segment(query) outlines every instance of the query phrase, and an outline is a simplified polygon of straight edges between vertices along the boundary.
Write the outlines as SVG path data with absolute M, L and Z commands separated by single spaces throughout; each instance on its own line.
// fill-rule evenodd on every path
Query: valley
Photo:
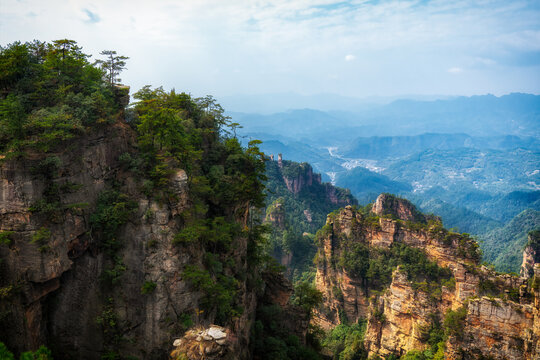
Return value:
M 244 121 L 240 136 L 246 139 L 257 137 L 264 141 L 260 148 L 267 154 L 283 154 L 284 158 L 299 162 L 307 161 L 322 175 L 322 179 L 340 187 L 348 188 L 361 204 L 372 203 L 381 192 L 398 194 L 410 199 L 423 210 L 441 216 L 445 226 L 473 234 L 482 239 L 482 247 L 487 249 L 494 240 L 494 229 L 501 229 L 526 209 L 540 211 L 540 143 L 538 139 L 538 122 L 531 120 L 539 117 L 540 97 L 524 94 L 512 94 L 503 97 L 485 96 L 428 101 L 396 101 L 386 105 L 377 105 L 354 113 L 314 110 L 293 110 L 286 112 L 261 116 L 242 114 L 238 117 Z M 527 232 L 532 229 L 526 226 L 513 235 L 522 239 L 516 246 L 522 249 Z M 517 272 L 519 264 L 514 260 L 511 265 L 503 266 L 497 261 L 496 269 Z M 512 125 L 503 125 L 505 116 L 513 118 Z M 304 120 L 314 125 L 305 128 L 297 127 Z M 446 133 L 448 122 L 453 124 L 452 133 Z M 437 119 L 426 126 L 428 118 Z M 399 127 L 401 135 L 392 135 Z M 403 128 L 408 123 L 416 127 Z

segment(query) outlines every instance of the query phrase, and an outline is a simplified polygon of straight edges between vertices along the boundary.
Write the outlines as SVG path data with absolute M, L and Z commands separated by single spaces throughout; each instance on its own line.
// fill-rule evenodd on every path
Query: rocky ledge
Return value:
M 187 331 L 183 337 L 175 340 L 173 344 L 175 348 L 171 354 L 171 359 L 178 360 L 192 360 L 233 359 L 230 344 L 230 338 L 229 331 L 222 327 L 216 325 L 212 325 L 207 328 L 198 328 Z

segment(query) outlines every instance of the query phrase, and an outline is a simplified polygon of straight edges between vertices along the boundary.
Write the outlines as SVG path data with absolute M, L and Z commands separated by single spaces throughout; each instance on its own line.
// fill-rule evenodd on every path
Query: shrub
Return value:
M 142 287 L 141 288 L 141 294 L 149 294 L 153 293 L 157 285 L 155 282 L 149 281 L 145 281 Z
M 10 245 L 12 241 L 11 236 L 15 233 L 12 231 L 1 231 L 0 234 L 0 245 L 4 244 L 5 245 Z
M 5 345 L 4 343 L 0 342 L 0 359 L 5 360 L 14 360 L 13 352 L 12 354 Z
M 448 311 L 445 317 L 443 325 L 444 325 L 445 333 L 448 336 L 453 336 L 459 339 L 461 339 L 463 336 L 465 321 L 467 314 L 467 310 L 466 306 L 462 306 L 455 311 L 451 310 Z
M 110 256 L 114 256 L 116 252 L 121 246 L 116 237 L 119 227 L 128 221 L 132 214 L 136 211 L 138 204 L 126 195 L 114 190 L 106 190 L 99 194 L 95 212 L 90 217 L 91 229 L 102 239 L 101 246 Z
M 41 346 L 34 352 L 25 352 L 21 354 L 20 359 L 21 360 L 53 360 L 52 354 L 50 350 L 46 347 L 45 346 Z
M 242 311 L 240 308 L 235 308 L 234 305 L 238 284 L 237 280 L 229 276 L 223 274 L 219 274 L 214 277 L 206 270 L 198 268 L 197 266 L 187 265 L 182 273 L 182 278 L 187 281 L 197 290 L 201 291 L 204 295 L 201 301 L 201 306 L 207 313 L 216 309 L 216 323 L 224 323 L 231 318 L 240 315 Z
M 323 298 L 321 292 L 309 283 L 305 281 L 297 283 L 295 287 L 293 296 L 291 300 L 293 304 L 297 305 L 302 307 L 306 312 L 311 313 L 312 309 L 316 307 L 322 303 Z
M 32 237 L 31 243 L 36 244 L 39 246 L 39 251 L 42 252 L 46 251 L 49 248 L 47 244 L 51 237 L 51 233 L 50 230 L 42 226 L 39 230 L 35 231 Z

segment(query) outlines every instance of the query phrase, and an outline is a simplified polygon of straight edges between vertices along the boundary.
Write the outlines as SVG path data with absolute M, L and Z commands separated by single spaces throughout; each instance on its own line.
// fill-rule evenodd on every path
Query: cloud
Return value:
M 448 69 L 447 68 L 447 72 L 453 74 L 459 74 L 463 72 L 463 69 L 459 67 L 452 67 Z
M 97 23 L 101 21 L 101 19 L 98 14 L 93 12 L 88 9 L 82 9 L 82 11 L 86 14 L 88 18 L 84 20 L 84 22 L 89 23 Z
M 197 94 L 265 93 L 294 91 L 302 93 L 333 92 L 349 95 L 444 94 L 501 93 L 514 91 L 540 92 L 540 69 L 538 64 L 540 45 L 540 8 L 537 0 L 486 0 L 479 2 L 460 0 L 392 0 L 378 1 L 356 0 L 227 0 L 118 0 L 114 1 L 64 0 L 25 0 L 24 4 L 13 0 L 0 0 L 0 46 L 14 41 L 49 40 L 68 38 L 76 40 L 87 53 L 97 55 L 102 49 L 116 49 L 119 54 L 130 56 L 128 68 L 122 78 L 135 89 L 149 82 L 166 87 L 180 87 Z M 448 74 L 464 74 L 468 76 L 450 84 Z M 335 74 L 339 80 L 328 81 L 328 77 L 319 74 Z M 335 67 L 338 62 L 347 62 L 350 66 Z M 30 8 L 38 16 L 26 17 Z M 96 23 L 100 24 L 89 31 L 88 26 Z M 211 69 L 220 68 L 219 74 L 214 74 Z

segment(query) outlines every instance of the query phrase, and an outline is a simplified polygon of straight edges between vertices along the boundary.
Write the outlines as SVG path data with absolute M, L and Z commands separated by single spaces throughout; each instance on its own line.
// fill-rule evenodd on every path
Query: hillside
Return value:
M 366 204 L 374 201 L 380 193 L 386 192 L 398 194 L 407 193 L 412 190 L 412 186 L 397 179 L 393 180 L 386 176 L 385 175 L 374 172 L 362 167 L 356 167 L 347 172 L 339 173 L 336 177 L 336 183 L 343 187 L 350 189 L 353 194 L 358 198 L 361 203 Z
M 527 284 L 527 279 L 506 275 L 500 275 L 479 264 L 480 256 L 477 243 L 466 234 L 454 233 L 443 228 L 437 218 L 426 216 L 417 211 L 409 201 L 386 194 L 381 194 L 371 209 L 359 210 L 349 206 L 329 215 L 326 225 L 317 234 L 318 241 L 316 286 L 323 294 L 323 303 L 317 310 L 315 321 L 321 327 L 332 330 L 325 343 L 334 353 L 347 358 L 355 353 L 357 360 L 375 356 L 406 359 L 484 359 L 534 359 L 538 357 L 539 323 L 538 290 Z
M 328 183 L 321 182 L 321 175 L 314 173 L 310 165 L 306 163 L 298 163 L 287 160 L 266 162 L 266 201 L 267 205 L 265 218 L 267 222 L 273 225 L 270 240 L 271 253 L 282 265 L 286 266 L 288 275 L 292 279 L 297 280 L 312 267 L 312 260 L 317 248 L 313 240 L 315 232 L 325 223 L 327 214 L 343 206 L 356 203 L 355 198 L 351 195 L 349 190 L 335 187 Z
M 522 261 L 522 254 L 527 242 L 527 236 L 530 231 L 540 229 L 540 212 L 536 210 L 528 209 L 519 214 L 503 227 L 496 228 L 486 233 L 479 236 L 482 246 L 484 260 L 493 264 L 498 271 L 519 273 L 519 269 Z

